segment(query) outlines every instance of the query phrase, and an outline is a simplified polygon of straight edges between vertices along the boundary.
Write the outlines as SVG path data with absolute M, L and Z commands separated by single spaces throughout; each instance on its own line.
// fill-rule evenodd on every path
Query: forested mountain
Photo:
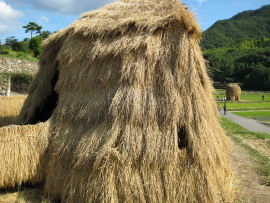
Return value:
M 212 71 L 211 76 L 214 81 L 225 82 L 238 82 L 243 83 L 243 87 L 247 88 L 256 89 L 270 89 L 270 38 L 263 38 L 257 40 L 253 39 L 237 44 L 235 44 L 230 47 L 225 47 L 207 50 L 204 51 L 204 58 L 208 61 L 210 68 Z
M 266 5 L 268 6 L 264 6 L 257 10 L 251 10 L 242 12 L 238 14 L 227 20 L 220 20 L 218 21 L 203 33 L 202 37 L 203 39 L 200 45 L 204 49 L 208 49 L 217 48 L 225 46 L 229 46 L 232 44 L 241 42 L 247 40 L 251 38 L 258 38 L 263 36 L 269 38 L 270 38 L 270 5 Z
M 243 83 L 243 88 L 253 89 L 270 90 L 270 5 L 268 6 L 264 6 L 260 9 L 253 11 L 247 11 L 240 13 L 228 20 L 219 21 L 203 33 L 203 40 L 200 45 L 203 49 L 204 57 L 208 62 L 211 70 L 211 76 L 214 81 L 225 82 L 238 82 Z

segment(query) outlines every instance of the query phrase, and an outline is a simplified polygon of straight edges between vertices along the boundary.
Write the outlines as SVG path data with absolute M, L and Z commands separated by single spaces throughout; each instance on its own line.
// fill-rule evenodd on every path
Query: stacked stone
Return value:
M 0 55 L 0 72 L 23 72 L 21 71 L 33 72 L 38 71 L 39 67 L 38 66 L 38 62 L 33 62 L 25 60 L 17 59 L 2 57 Z
M 8 76 L 0 75 L 0 95 L 7 96 L 9 96 L 10 90 L 10 76 Z

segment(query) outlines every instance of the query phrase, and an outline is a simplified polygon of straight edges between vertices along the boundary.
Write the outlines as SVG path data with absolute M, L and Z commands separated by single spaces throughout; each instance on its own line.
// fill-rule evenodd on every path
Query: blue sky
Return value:
M 22 28 L 23 25 L 27 25 L 30 22 L 35 22 L 43 27 L 42 31 L 48 31 L 53 32 L 64 28 L 71 24 L 85 12 L 99 8 L 108 3 L 114 2 L 117 0 L 42 0 L 0 0 L 0 39 L 2 44 L 5 43 L 5 38 L 12 36 L 21 41 L 25 38 L 30 38 L 30 32 L 25 34 L 25 29 Z M 264 5 L 270 5 L 270 0 L 228 0 L 224 1 L 214 0 L 185 0 L 181 1 L 186 4 L 192 12 L 196 15 L 200 25 L 203 30 L 206 30 L 218 20 L 228 19 L 242 11 L 249 10 L 254 10 L 258 9 Z

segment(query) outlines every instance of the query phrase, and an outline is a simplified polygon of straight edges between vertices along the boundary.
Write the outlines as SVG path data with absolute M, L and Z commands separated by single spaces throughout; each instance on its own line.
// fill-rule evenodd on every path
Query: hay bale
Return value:
M 49 142 L 46 154 L 48 163 L 45 168 L 45 192 L 49 198 L 59 198 L 64 202 L 223 202 L 233 202 L 235 197 L 232 181 L 233 177 L 228 158 L 229 141 L 219 123 L 215 102 L 212 96 L 213 90 L 212 84 L 207 74 L 205 63 L 198 43 L 201 35 L 201 31 L 192 13 L 187 10 L 180 1 L 168 0 L 151 1 L 137 0 L 118 0 L 99 9 L 85 14 L 77 21 L 65 29 L 54 34 L 45 41 L 42 55 L 40 57 L 40 69 L 29 89 L 29 95 L 18 118 L 21 123 L 29 122 L 33 124 L 45 118 L 44 113 L 51 112 L 46 115 L 49 122 Z
M 6 127 L 0 128 L 0 155 L 1 159 L 0 164 L 0 188 L 13 187 L 17 184 L 20 185 L 24 182 L 31 182 L 32 184 L 44 182 L 45 179 L 43 166 L 45 161 L 42 158 L 47 147 L 48 141 L 48 136 L 46 125 L 45 123 L 40 123 L 36 125 L 31 125 L 19 126 L 13 125 Z
M 235 83 L 230 83 L 227 85 L 226 92 L 226 97 L 228 101 L 240 101 L 241 89 L 239 85 Z

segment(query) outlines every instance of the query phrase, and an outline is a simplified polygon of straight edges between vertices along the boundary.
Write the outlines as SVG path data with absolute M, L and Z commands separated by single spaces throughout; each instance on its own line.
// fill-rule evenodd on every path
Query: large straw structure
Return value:
M 49 163 L 45 165 L 45 193 L 52 198 L 58 198 L 65 202 L 233 202 L 235 197 L 233 192 L 232 177 L 227 151 L 229 142 L 218 122 L 218 114 L 212 94 L 213 89 L 206 71 L 205 62 L 198 44 L 201 31 L 193 15 L 177 0 L 142 1 L 144 0 L 120 0 L 94 11 L 85 14 L 77 21 L 64 30 L 58 32 L 45 41 L 42 55 L 40 59 L 40 70 L 31 86 L 29 95 L 18 118 L 21 123 L 35 123 L 49 119 L 50 138 L 46 156 Z

